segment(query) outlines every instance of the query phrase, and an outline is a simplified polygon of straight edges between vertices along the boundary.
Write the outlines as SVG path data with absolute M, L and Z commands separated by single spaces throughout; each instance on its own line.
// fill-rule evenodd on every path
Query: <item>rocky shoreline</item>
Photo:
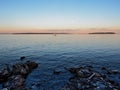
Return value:
M 20 62 L 13 65 L 7 65 L 1 70 L 0 71 L 0 84 L 2 84 L 2 88 L 4 88 L 1 90 L 29 90 L 31 89 L 27 89 L 25 86 L 25 82 L 26 78 L 27 77 L 29 73 L 31 73 L 32 70 L 38 67 L 38 64 L 35 62 L 31 61 L 27 61 L 25 62 Z
M 73 73 L 73 77 L 70 78 L 68 83 L 59 90 L 120 90 L 120 82 L 118 82 L 114 80 L 112 80 L 110 76 L 114 77 L 115 78 L 119 78 L 120 80 L 120 71 L 116 70 L 111 70 L 104 67 L 101 68 L 102 72 L 95 71 L 93 67 L 91 66 L 86 66 L 82 67 L 74 68 L 69 68 L 68 70 L 72 75 Z
M 66 71 L 66 72 L 70 72 L 71 76 L 72 75 L 69 79 L 68 83 L 67 83 L 62 87 L 58 90 L 120 90 L 120 72 L 119 70 L 112 70 L 105 67 L 101 67 L 100 70 L 102 71 L 97 71 L 91 66 L 82 66 L 78 67 L 64 68 Z M 40 90 L 39 87 L 40 85 L 36 84 L 39 82 L 34 83 L 34 89 L 29 87 L 26 87 L 26 79 L 28 75 L 32 72 L 32 70 L 38 67 L 38 63 L 37 63 L 33 61 L 24 61 L 25 57 L 20 57 L 21 61 L 18 63 L 11 65 L 7 65 L 1 70 L 0 71 L 0 84 L 2 84 L 2 90 Z M 58 70 L 54 70 L 53 73 L 53 75 L 60 75 L 66 73 Z M 119 81 L 115 80 L 114 78 L 115 78 L 119 79 Z

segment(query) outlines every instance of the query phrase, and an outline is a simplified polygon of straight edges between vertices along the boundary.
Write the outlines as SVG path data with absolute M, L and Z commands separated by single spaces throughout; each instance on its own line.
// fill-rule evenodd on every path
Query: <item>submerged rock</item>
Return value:
M 58 75 L 63 72 L 55 70 L 54 69 L 53 74 Z
M 19 60 L 23 60 L 27 57 L 23 56 L 19 58 L 21 59 Z

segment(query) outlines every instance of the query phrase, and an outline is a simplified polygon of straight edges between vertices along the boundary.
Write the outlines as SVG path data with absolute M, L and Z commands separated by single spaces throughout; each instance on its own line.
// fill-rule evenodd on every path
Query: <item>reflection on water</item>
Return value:
M 59 77 L 53 76 L 52 77 L 52 72 L 54 69 L 58 69 L 63 70 L 65 66 L 66 67 L 76 66 L 83 65 L 92 65 L 97 68 L 98 67 L 103 66 L 107 66 L 107 67 L 120 69 L 120 36 L 119 34 L 111 35 L 89 35 L 86 34 L 82 35 L 55 35 L 57 36 L 51 35 L 0 35 L 0 67 L 7 63 L 13 63 L 14 61 L 18 61 L 20 56 L 27 56 L 27 58 L 34 60 L 36 60 L 39 64 L 40 62 L 40 67 L 32 73 L 31 74 L 28 78 L 28 80 L 35 81 L 41 81 L 50 80 L 46 82 L 42 85 L 45 86 L 47 88 L 57 85 L 58 86 L 64 84 L 63 82 L 66 82 L 68 77 L 67 76 L 68 73 L 62 74 L 64 75 Z M 57 83 L 62 83 L 60 84 Z

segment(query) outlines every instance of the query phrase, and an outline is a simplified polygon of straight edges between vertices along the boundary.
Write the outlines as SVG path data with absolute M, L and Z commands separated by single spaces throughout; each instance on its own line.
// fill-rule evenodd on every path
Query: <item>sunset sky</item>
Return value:
M 24 32 L 44 32 L 45 30 L 49 31 L 50 30 L 68 30 L 66 31 L 73 30 L 71 31 L 77 30 L 81 32 L 92 30 L 99 30 L 103 31 L 106 30 L 119 31 L 120 29 L 120 0 L 0 0 L 0 33 L 5 33 Z

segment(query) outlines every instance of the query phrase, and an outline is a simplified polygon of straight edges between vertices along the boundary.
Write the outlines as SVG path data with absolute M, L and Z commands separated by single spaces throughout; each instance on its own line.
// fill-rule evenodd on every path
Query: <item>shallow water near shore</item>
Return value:
M 65 67 L 69 68 L 70 67 L 77 67 L 83 65 L 92 65 L 97 71 L 100 67 L 104 66 L 111 69 L 115 69 L 120 70 L 120 34 L 108 35 L 94 35 L 82 34 L 76 35 L 78 34 L 62 35 L 55 35 L 57 36 L 51 35 L 36 35 L 32 34 L 34 35 L 0 35 L 0 68 L 1 68 L 6 64 L 12 64 L 19 61 L 19 57 L 24 56 L 28 57 L 26 59 L 35 61 L 39 63 L 39 67 L 32 72 L 28 77 L 26 82 L 28 87 L 32 84 L 35 83 L 39 83 L 39 89 L 41 90 L 45 89 L 46 90 L 57 90 L 65 84 L 68 80 L 71 75 L 71 74 L 64 69 Z M 54 75 L 53 72 L 54 70 L 63 72 L 59 75 Z

